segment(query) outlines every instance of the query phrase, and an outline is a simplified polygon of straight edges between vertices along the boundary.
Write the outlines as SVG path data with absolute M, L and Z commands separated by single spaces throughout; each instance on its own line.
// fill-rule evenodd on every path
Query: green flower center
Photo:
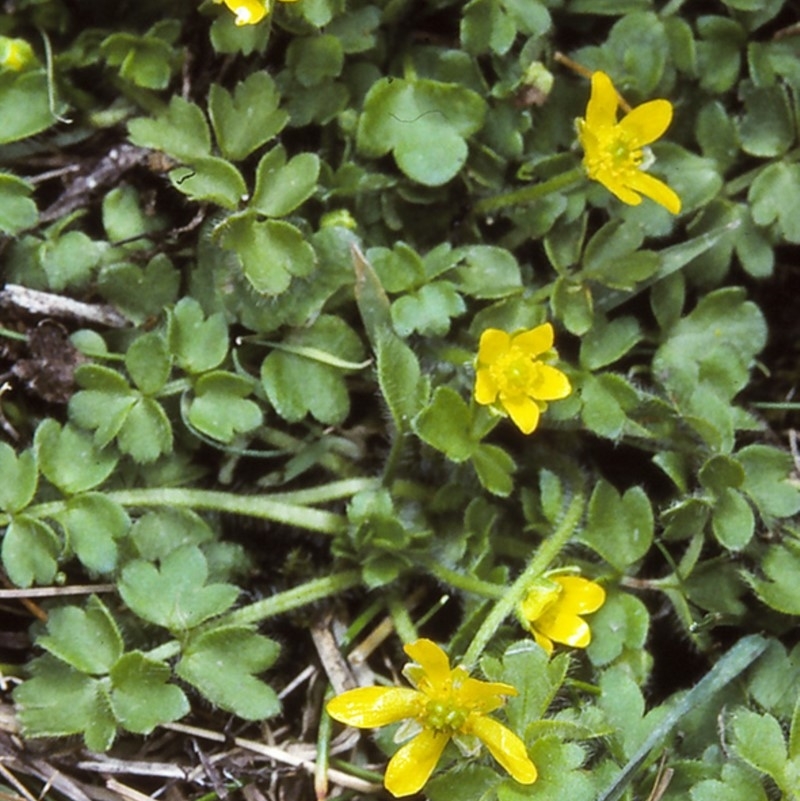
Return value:
M 507 397 L 515 397 L 526 396 L 530 394 L 531 387 L 535 385 L 538 375 L 536 363 L 527 354 L 517 347 L 512 347 L 490 367 L 491 374 L 502 396 Z
M 431 699 L 425 705 L 422 722 L 424 726 L 439 733 L 454 734 L 461 731 L 470 713 L 469 710 L 456 706 L 451 698 L 445 699 Z
M 639 168 L 643 161 L 643 152 L 641 148 L 632 147 L 626 136 L 616 129 L 595 132 L 598 142 L 598 147 L 594 153 L 586 154 L 585 164 L 587 171 L 591 177 L 601 174 L 619 178 Z

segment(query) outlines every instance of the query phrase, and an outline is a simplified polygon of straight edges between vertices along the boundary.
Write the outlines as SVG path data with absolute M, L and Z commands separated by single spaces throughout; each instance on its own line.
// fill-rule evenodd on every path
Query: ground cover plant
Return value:
M 800 491 L 795 434 L 798 322 L 794 312 L 800 232 L 800 30 L 793 0 L 278 0 L 119 0 L 7 0 L 0 16 L 0 372 L 1 679 L 0 788 L 7 799 L 372 799 L 402 797 L 468 801 L 756 801 L 800 799 Z

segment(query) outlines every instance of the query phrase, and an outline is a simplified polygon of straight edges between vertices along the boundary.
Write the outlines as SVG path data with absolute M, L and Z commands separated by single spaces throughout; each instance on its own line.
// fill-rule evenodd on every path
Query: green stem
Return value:
M 286 612 L 305 606 L 359 585 L 361 581 L 361 574 L 359 570 L 350 570 L 311 581 L 240 608 L 209 622 L 206 627 L 216 628 L 235 625 L 251 625 Z M 148 657 L 157 660 L 166 660 L 181 654 L 181 643 L 177 640 L 172 640 L 153 649 L 147 653 Z
M 346 525 L 346 518 L 338 514 L 305 506 L 310 497 L 319 502 L 340 498 L 374 485 L 374 480 L 370 479 L 336 481 L 310 490 L 303 490 L 296 493 L 281 493 L 280 500 L 258 495 L 242 495 L 219 491 L 185 488 L 161 488 L 120 490 L 104 493 L 104 497 L 125 507 L 161 507 L 197 509 L 234 514 L 263 519 L 326 534 L 335 534 L 343 530 Z M 67 501 L 56 501 L 28 507 L 26 514 L 37 519 L 54 517 L 67 509 Z M 0 518 L 0 525 L 7 525 L 9 516 L 4 514 Z
M 257 623 L 269 618 L 307 605 L 357 586 L 361 583 L 361 571 L 355 569 L 313 580 L 235 610 L 222 618 L 221 623 L 225 625 L 247 625 Z
M 178 488 L 160 488 L 113 491 L 105 494 L 107 498 L 124 506 L 171 507 L 197 509 L 223 512 L 268 520 L 309 530 L 330 534 L 338 533 L 346 526 L 346 519 L 338 514 L 274 500 L 268 497 L 244 495 L 210 490 Z
M 406 431 L 396 430 L 391 444 L 390 451 L 385 464 L 382 477 L 382 484 L 385 488 L 390 486 L 399 466 L 405 445 L 406 437 Z
M 584 167 L 577 167 L 573 169 L 555 176 L 545 181 L 503 194 L 485 198 L 477 202 L 474 207 L 474 214 L 485 215 L 509 206 L 529 203 L 577 183 L 585 177 Z
M 425 568 L 441 581 L 457 589 L 491 599 L 500 599 L 505 595 L 507 588 L 477 578 L 473 576 L 463 574 L 446 567 L 435 560 L 423 558 L 422 562 Z
M 474 665 L 493 636 L 503 622 L 515 609 L 534 580 L 544 573 L 571 537 L 583 514 L 585 500 L 582 491 L 574 495 L 558 528 L 550 537 L 542 543 L 532 560 L 503 596 L 498 599 L 478 630 L 463 657 L 462 664 L 468 669 Z

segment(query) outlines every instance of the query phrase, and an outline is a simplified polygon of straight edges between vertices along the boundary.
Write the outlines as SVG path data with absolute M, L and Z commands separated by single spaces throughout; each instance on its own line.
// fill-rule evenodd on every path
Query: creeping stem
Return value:
M 586 177 L 583 167 L 577 167 L 540 183 L 534 184 L 506 193 L 484 198 L 476 203 L 473 209 L 475 215 L 486 215 L 509 206 L 529 203 L 578 183 Z
M 583 514 L 585 499 L 582 492 L 577 492 L 572 498 L 561 522 L 556 530 L 538 549 L 532 560 L 503 596 L 497 600 L 475 635 L 463 657 L 462 664 L 468 669 L 474 665 L 493 636 L 502 623 L 521 601 L 533 581 L 543 574 L 558 555 L 575 530 Z

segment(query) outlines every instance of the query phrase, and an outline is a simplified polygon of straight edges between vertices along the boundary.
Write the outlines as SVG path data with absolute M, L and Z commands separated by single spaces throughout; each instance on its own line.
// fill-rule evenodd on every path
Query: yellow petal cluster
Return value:
M 270 0 L 213 0 L 217 3 L 224 3 L 228 9 L 234 13 L 236 17 L 236 25 L 239 26 L 256 24 L 266 17 L 270 10 Z M 280 0 L 280 2 L 295 2 L 298 0 Z
M 540 358 L 553 349 L 554 333 L 551 325 L 547 323 L 513 335 L 498 329 L 486 329 L 481 335 L 476 363 L 475 400 L 481 405 L 492 405 L 502 413 L 507 414 L 523 433 L 530 434 L 535 430 L 539 422 L 541 412 L 547 408 L 547 402 L 567 397 L 571 391 L 571 385 L 566 375 Z
M 597 583 L 582 577 L 573 575 L 551 575 L 542 579 L 531 587 L 520 606 L 520 614 L 536 641 L 550 655 L 554 649 L 554 642 L 579 648 L 587 648 L 591 640 L 591 630 L 582 616 L 596 611 L 605 603 L 606 594 L 603 588 Z
M 23 39 L 0 36 L 0 68 L 16 72 L 20 72 L 27 67 L 36 64 L 36 57 L 29 43 Z
M 487 714 L 503 705 L 505 698 L 518 694 L 512 685 L 474 680 L 462 666 L 451 668 L 447 655 L 431 640 L 420 639 L 403 648 L 413 662 L 403 670 L 414 688 L 384 687 L 366 687 L 348 691 L 332 699 L 326 708 L 332 718 L 348 725 L 363 728 L 374 728 L 405 720 L 415 724 L 416 734 L 398 750 L 388 763 L 384 781 L 387 790 L 397 797 L 413 794 L 422 788 L 435 768 L 447 743 L 452 739 L 458 744 L 461 737 L 480 740 L 509 774 L 522 784 L 531 784 L 537 779 L 537 771 L 519 737 Z
M 604 185 L 609 191 L 626 204 L 639 205 L 643 194 L 676 214 L 681 210 L 681 199 L 670 187 L 644 170 L 645 154 L 643 148 L 662 136 L 670 124 L 673 112 L 672 103 L 663 99 L 649 101 L 631 110 L 620 122 L 616 121 L 619 99 L 610 77 L 599 70 L 591 75 L 591 93 L 584 119 L 577 120 L 578 136 L 584 151 L 584 166 L 588 176 Z

